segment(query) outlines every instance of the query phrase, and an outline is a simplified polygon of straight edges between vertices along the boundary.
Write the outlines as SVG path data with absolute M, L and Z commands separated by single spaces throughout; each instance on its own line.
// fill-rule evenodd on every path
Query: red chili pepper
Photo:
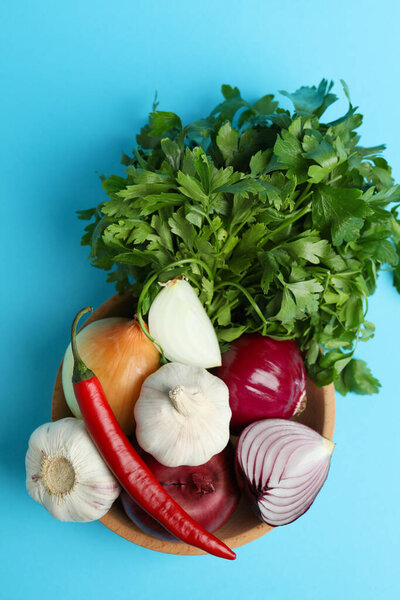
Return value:
M 78 353 L 76 342 L 76 330 L 77 324 L 82 315 L 93 310 L 87 306 L 77 314 L 72 325 L 71 343 L 74 360 L 74 368 L 72 380 L 76 398 L 89 434 L 110 469 L 131 498 L 174 535 L 181 540 L 216 556 L 232 560 L 236 558 L 236 554 L 221 541 L 204 529 L 183 510 L 167 493 L 132 446 L 116 419 L 108 403 L 101 385 L 94 373 L 85 365 Z

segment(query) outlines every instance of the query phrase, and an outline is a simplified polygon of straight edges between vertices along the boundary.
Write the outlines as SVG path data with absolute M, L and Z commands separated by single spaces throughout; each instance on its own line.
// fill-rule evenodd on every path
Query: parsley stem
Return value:
M 335 177 L 330 179 L 329 181 L 329 185 L 330 185 L 335 182 L 341 179 L 342 175 L 340 174 Z M 332 178 L 332 175 L 331 176 Z
M 149 278 L 145 284 L 139 298 L 139 302 L 142 294 L 147 294 L 147 292 L 152 283 L 163 273 L 173 268 L 178 267 L 185 264 L 192 263 L 196 263 L 200 265 L 206 272 L 208 276 L 211 283 L 213 283 L 214 279 L 213 275 L 211 270 L 205 262 L 195 257 L 191 257 L 172 262 L 165 266 L 160 269 Z M 187 277 L 193 282 L 193 277 L 189 276 Z
M 313 192 L 311 191 L 309 191 L 312 185 L 311 183 L 308 183 L 305 189 L 298 199 L 295 204 L 294 209 L 295 210 L 302 204 L 304 200 L 310 196 Z
M 248 219 L 244 219 L 242 223 L 237 227 L 233 234 L 230 235 L 234 236 L 232 237 L 237 236 L 237 235 L 244 226 L 248 224 Z M 251 214 L 250 212 L 249 217 L 250 219 Z
M 260 243 L 260 247 L 264 246 L 266 241 L 267 241 L 272 237 L 281 231 L 285 229 L 301 218 L 307 213 L 311 212 L 311 208 L 308 204 L 298 213 L 290 218 L 286 220 L 278 227 L 265 236 Z
M 331 272 L 327 272 L 327 273 L 326 277 L 323 291 L 322 296 L 323 297 L 327 291 L 328 288 L 330 283 L 331 276 Z
M 159 275 L 168 270 L 174 267 L 180 266 L 184 264 L 192 263 L 196 263 L 200 265 L 206 272 L 208 276 L 210 281 L 213 282 L 213 275 L 211 270 L 209 266 L 202 260 L 195 257 L 188 258 L 182 259 L 173 262 L 160 269 L 157 273 Z
M 215 315 L 211 317 L 212 322 L 214 323 L 218 318 L 225 310 L 233 308 L 237 305 L 238 301 L 237 297 L 236 299 L 235 299 L 229 303 L 224 305 Z
M 216 232 L 211 219 L 210 220 L 209 215 L 206 214 L 206 218 L 210 228 L 214 236 L 216 244 L 216 249 L 218 254 L 220 251 L 220 243 Z
M 225 241 L 222 251 L 224 250 L 224 247 L 229 246 L 231 239 L 235 238 L 243 227 L 248 224 L 248 220 L 244 220 L 236 229 L 232 234 L 232 232 L 230 233 Z M 231 253 L 234 248 L 232 248 L 228 255 L 225 255 L 226 257 Z
M 241 291 L 245 296 L 257 314 L 260 318 L 264 325 L 268 325 L 269 323 L 265 318 L 261 310 L 256 302 L 249 292 L 242 286 L 236 282 L 229 281 L 225 281 L 216 285 L 214 289 L 215 291 L 220 288 L 230 286 L 235 287 Z
M 216 255 L 213 268 L 211 281 L 213 281 L 216 275 L 217 270 L 218 266 L 218 259 L 221 251 L 220 242 L 218 238 L 217 233 L 212 222 L 212 221 L 207 213 L 205 213 L 205 216 L 211 231 L 212 231 L 215 241 L 216 251 Z
M 166 359 L 162 348 L 155 340 L 150 334 L 144 322 L 142 314 L 142 307 L 144 299 L 145 298 L 150 287 L 159 276 L 159 271 L 150 277 L 144 285 L 141 292 L 138 300 L 137 313 L 137 318 L 140 326 L 143 332 L 153 343 L 157 347 L 160 352 L 161 356 L 160 362 L 164 363 Z

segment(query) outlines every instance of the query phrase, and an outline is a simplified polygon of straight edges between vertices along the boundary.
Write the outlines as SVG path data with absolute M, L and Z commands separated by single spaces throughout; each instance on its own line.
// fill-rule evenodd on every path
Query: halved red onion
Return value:
M 241 482 L 254 510 L 261 520 L 273 526 L 285 525 L 295 520 L 307 511 L 315 499 L 327 477 L 334 443 L 308 427 L 299 423 L 282 419 L 268 419 L 253 423 L 244 429 L 238 440 L 235 459 L 238 478 Z

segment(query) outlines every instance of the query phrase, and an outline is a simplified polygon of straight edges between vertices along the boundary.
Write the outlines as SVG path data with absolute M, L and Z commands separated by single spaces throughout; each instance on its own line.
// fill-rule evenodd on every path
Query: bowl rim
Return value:
M 106 514 L 99 520 L 103 525 L 121 537 L 140 546 L 159 552 L 177 555 L 201 555 L 206 553 L 194 547 L 179 541 L 176 542 L 161 540 L 142 531 L 128 519 L 122 508 L 118 499 Z M 274 528 L 260 521 L 250 510 L 243 496 L 238 507 L 233 515 L 226 524 L 213 533 L 231 548 L 237 548 L 263 536 Z M 314 398 L 318 394 L 318 404 L 322 423 L 321 434 L 332 441 L 335 427 L 335 392 L 333 383 L 318 389 L 307 377 L 307 394 Z M 99 319 L 118 316 L 134 316 L 134 298 L 128 291 L 121 295 L 115 294 L 98 307 L 89 317 L 80 329 Z M 62 386 L 62 360 L 53 387 L 51 417 L 52 421 L 72 415 L 66 403 Z M 246 513 L 246 518 L 250 527 L 238 534 L 231 534 L 232 524 Z M 300 416 L 297 420 L 303 422 L 304 416 Z

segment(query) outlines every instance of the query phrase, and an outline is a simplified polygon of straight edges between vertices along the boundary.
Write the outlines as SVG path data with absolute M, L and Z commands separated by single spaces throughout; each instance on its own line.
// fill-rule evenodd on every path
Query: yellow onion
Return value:
M 77 343 L 79 352 L 83 360 L 99 379 L 105 392 L 108 401 L 119 423 L 127 434 L 131 433 L 134 427 L 134 406 L 139 396 L 143 381 L 160 366 L 160 355 L 157 349 L 144 333 L 137 321 L 125 318 L 107 318 L 93 322 L 79 332 L 77 336 Z M 64 357 L 62 372 L 62 380 L 64 393 L 68 406 L 75 417 L 82 418 L 74 393 L 72 383 L 73 361 L 71 346 L 69 344 Z

